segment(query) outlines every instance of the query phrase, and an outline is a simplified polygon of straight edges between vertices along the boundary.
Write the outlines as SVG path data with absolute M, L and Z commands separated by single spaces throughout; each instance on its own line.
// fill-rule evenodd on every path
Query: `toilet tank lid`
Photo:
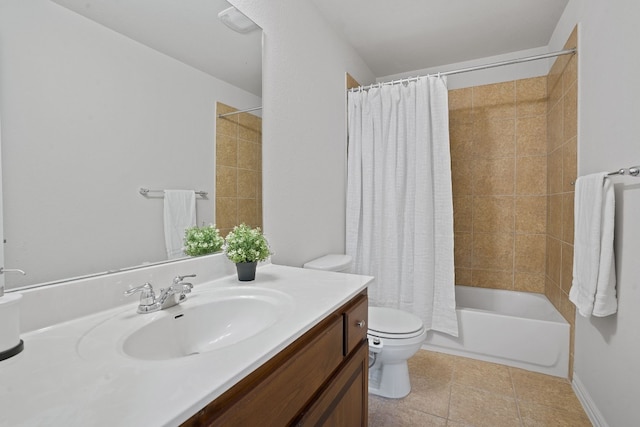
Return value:
M 320 270 L 333 271 L 341 271 L 348 267 L 351 264 L 352 258 L 350 255 L 340 254 L 329 254 L 313 260 L 306 263 L 302 266 L 305 268 Z

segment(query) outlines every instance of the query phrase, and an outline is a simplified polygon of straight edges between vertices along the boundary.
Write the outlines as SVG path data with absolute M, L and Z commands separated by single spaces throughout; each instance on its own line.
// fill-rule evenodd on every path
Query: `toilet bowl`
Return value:
M 418 351 L 426 338 L 427 332 L 420 318 L 411 313 L 391 308 L 370 306 L 368 312 L 368 328 L 367 335 L 369 343 L 369 393 L 389 398 L 402 398 L 409 394 L 411 389 L 407 361 L 411 357 Z M 351 263 L 351 257 L 347 255 L 330 254 L 304 264 L 304 268 L 330 271 L 345 272 L 349 270 Z

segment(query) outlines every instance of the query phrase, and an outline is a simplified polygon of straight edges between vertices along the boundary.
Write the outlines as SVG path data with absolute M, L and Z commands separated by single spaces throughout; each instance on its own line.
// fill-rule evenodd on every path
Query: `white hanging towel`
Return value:
M 196 212 L 195 191 L 191 190 L 164 190 L 164 221 L 165 241 L 168 259 L 172 259 L 184 256 L 183 252 L 185 229 L 196 225 Z
M 576 306 L 580 314 L 585 317 L 594 316 L 602 317 L 614 314 L 617 310 L 615 260 L 613 242 L 614 237 L 615 201 L 613 184 L 607 177 L 607 173 L 603 172 L 580 177 L 576 180 L 575 197 L 575 223 L 573 273 L 573 279 L 570 291 L 569 298 Z

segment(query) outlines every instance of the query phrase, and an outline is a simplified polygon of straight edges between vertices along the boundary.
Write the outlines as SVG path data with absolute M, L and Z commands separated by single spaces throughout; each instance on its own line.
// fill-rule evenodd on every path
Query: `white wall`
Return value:
M 579 98 L 578 173 L 582 175 L 602 171 L 609 171 L 640 164 L 640 85 L 637 78 L 640 67 L 640 3 L 636 0 L 599 1 L 595 0 L 571 0 L 552 38 L 551 48 L 562 46 L 575 24 L 579 23 Z M 576 322 L 574 384 L 585 400 L 596 424 L 617 427 L 637 425 L 640 419 L 640 406 L 637 401 L 640 394 L 640 341 L 639 337 L 640 315 L 640 223 L 637 216 L 640 211 L 640 178 L 616 177 L 614 181 L 616 192 L 616 226 L 615 240 L 617 283 L 619 307 L 617 314 L 609 317 L 585 319 L 578 314 Z
M 265 232 L 275 253 L 273 263 L 299 266 L 313 258 L 330 252 L 343 253 L 345 249 L 346 110 L 345 71 L 349 73 L 362 83 L 373 83 L 374 77 L 350 46 L 346 45 L 323 20 L 310 2 L 295 0 L 275 0 L 264 2 L 245 0 L 230 0 L 234 5 L 264 29 L 263 95 L 263 210 Z
M 0 4 L 0 110 L 2 121 L 2 146 L 5 236 L 7 240 L 5 266 L 27 270 L 27 277 L 10 276 L 15 286 L 40 282 L 164 259 L 163 216 L 162 198 L 147 199 L 138 194 L 138 187 L 195 189 L 209 191 L 210 199 L 197 201 L 199 221 L 212 222 L 214 213 L 215 166 L 215 101 L 243 107 L 259 104 L 260 99 L 120 35 L 47 0 L 3 0 Z

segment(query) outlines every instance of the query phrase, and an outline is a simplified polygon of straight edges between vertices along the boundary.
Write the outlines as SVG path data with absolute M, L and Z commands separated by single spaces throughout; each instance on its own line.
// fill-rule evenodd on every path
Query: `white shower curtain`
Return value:
M 448 115 L 448 97 L 445 78 L 440 77 L 423 77 L 409 83 L 383 86 L 364 91 L 348 92 L 348 121 L 349 137 L 346 242 L 347 253 L 353 257 L 353 272 L 375 276 L 376 280 L 369 289 L 370 305 L 396 308 L 414 313 L 422 319 L 426 328 L 457 336 L 458 328 L 455 307 L 453 247 L 453 217 Z

